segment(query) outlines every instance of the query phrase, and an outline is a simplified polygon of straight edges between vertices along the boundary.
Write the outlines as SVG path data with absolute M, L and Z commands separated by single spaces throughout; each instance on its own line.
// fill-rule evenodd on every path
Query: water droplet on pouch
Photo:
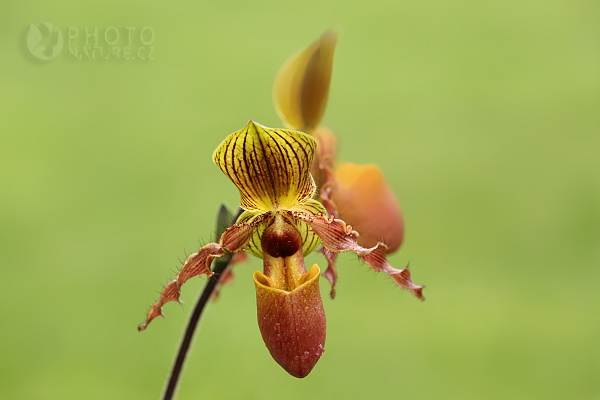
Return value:
M 308 312 L 309 311 L 309 307 L 305 307 L 304 310 L 304 312 Z
M 301 360 L 305 360 L 309 357 L 310 353 L 307 351 L 304 351 L 304 352 L 301 357 L 303 359 Z
M 317 349 L 315 353 L 318 357 L 319 356 L 324 352 L 324 348 L 323 348 L 322 344 L 319 344 Z

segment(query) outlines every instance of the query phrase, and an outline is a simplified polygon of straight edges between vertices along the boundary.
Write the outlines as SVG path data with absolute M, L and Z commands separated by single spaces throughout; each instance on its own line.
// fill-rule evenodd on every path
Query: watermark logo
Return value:
M 50 23 L 43 23 L 35 24 L 31 23 L 27 33 L 26 41 L 27 47 L 33 57 L 43 61 L 49 61 L 57 57 L 62 51 L 64 43 L 63 36 L 60 30 L 54 25 Z
M 154 60 L 154 51 L 155 31 L 150 27 L 121 27 L 109 26 L 104 28 L 94 27 L 68 27 L 68 58 L 74 60 L 122 60 L 126 61 L 139 60 Z
M 45 62 L 55 59 L 62 54 L 61 58 L 70 61 L 78 61 L 85 62 L 94 61 L 101 62 L 106 60 L 119 61 L 141 61 L 154 60 L 154 53 L 155 31 L 151 27 L 115 26 L 100 27 L 96 26 L 69 26 L 62 30 L 50 23 L 32 23 L 26 31 L 25 42 L 28 51 L 35 60 Z

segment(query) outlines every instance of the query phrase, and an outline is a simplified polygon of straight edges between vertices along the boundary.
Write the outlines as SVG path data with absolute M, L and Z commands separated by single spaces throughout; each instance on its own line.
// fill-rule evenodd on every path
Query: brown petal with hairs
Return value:
M 379 242 L 374 247 L 368 248 L 364 248 L 357 243 L 358 233 L 352 229 L 352 226 L 348 225 L 341 219 L 329 218 L 324 215 L 312 216 L 303 213 L 289 212 L 293 218 L 299 219 L 307 222 L 321 239 L 324 247 L 331 252 L 337 253 L 347 251 L 353 251 L 366 263 L 375 271 L 384 271 L 401 287 L 411 291 L 419 300 L 424 300 L 422 293 L 423 286 L 416 285 L 412 282 L 408 268 L 400 270 L 393 268 L 389 263 L 386 257 L 387 246 L 383 243 Z
M 220 239 L 220 243 L 210 243 L 204 246 L 196 253 L 189 256 L 175 279 L 167 284 L 162 291 L 159 300 L 152 304 L 147 314 L 146 321 L 138 326 L 139 331 L 145 330 L 148 324 L 155 318 L 159 316 L 164 316 L 162 313 L 162 306 L 166 303 L 172 301 L 179 301 L 180 291 L 181 286 L 190 278 L 204 274 L 210 277 L 214 274 L 210 268 L 212 261 L 215 257 L 220 257 L 226 254 L 225 250 L 232 252 L 240 251 L 249 241 L 253 230 L 259 221 L 254 224 L 244 224 L 235 225 L 225 230 Z

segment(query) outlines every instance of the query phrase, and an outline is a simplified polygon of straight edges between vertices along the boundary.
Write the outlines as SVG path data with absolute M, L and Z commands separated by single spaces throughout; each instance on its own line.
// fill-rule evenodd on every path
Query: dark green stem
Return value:
M 183 337 L 163 396 L 162 400 L 172 400 L 176 391 L 180 380 L 180 376 L 195 332 L 204 309 L 213 292 L 216 288 L 221 277 L 231 261 L 232 256 L 230 252 L 214 260 L 212 270 L 214 274 L 207 282 L 196 304 L 188 323 Z M 225 229 L 232 224 L 232 218 L 225 206 L 221 206 L 217 220 L 217 239 L 221 236 Z

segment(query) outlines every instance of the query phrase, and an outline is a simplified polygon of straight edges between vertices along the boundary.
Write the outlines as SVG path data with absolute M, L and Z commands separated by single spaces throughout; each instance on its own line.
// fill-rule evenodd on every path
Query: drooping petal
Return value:
M 213 275 L 210 266 L 214 257 L 220 257 L 226 254 L 225 250 L 232 252 L 236 252 L 244 248 L 250 239 L 253 230 L 255 226 L 250 224 L 238 224 L 226 229 L 220 239 L 220 243 L 211 243 L 204 246 L 196 253 L 190 255 L 184 263 L 176 278 L 167 284 L 162 291 L 159 300 L 152 304 L 147 314 L 146 321 L 138 326 L 138 331 L 143 331 L 152 320 L 159 316 L 163 316 L 162 311 L 162 306 L 166 303 L 172 301 L 179 301 L 180 291 L 181 286 L 190 278 L 204 274 L 210 277 Z
M 331 192 L 331 198 L 335 204 L 340 218 L 352 225 L 357 231 L 361 232 L 358 242 L 361 246 L 368 247 L 374 246 L 379 242 L 384 242 L 388 247 L 388 253 L 393 252 L 399 248 L 402 242 L 404 234 L 404 223 L 402 213 L 397 198 L 387 183 L 380 169 L 374 165 L 358 165 L 350 163 L 342 163 L 335 172 L 335 182 Z
M 387 260 L 386 255 L 387 250 L 385 245 L 379 242 L 375 247 L 368 249 L 370 252 L 361 258 L 376 271 L 383 271 L 387 273 L 397 285 L 412 292 L 414 296 L 421 300 L 425 300 L 425 299 L 422 293 L 424 286 L 417 285 L 412 282 L 408 266 L 401 270 L 392 267 Z
M 163 316 L 162 311 L 162 306 L 166 303 L 172 301 L 179 301 L 180 291 L 180 287 L 191 277 L 205 274 L 209 277 L 214 274 L 210 269 L 210 264 L 215 257 L 220 257 L 226 253 L 218 243 L 211 243 L 201 248 L 197 253 L 195 253 L 189 256 L 178 274 L 176 279 L 168 283 L 164 288 L 161 293 L 159 300 L 152 304 L 147 314 L 146 321 L 138 326 L 139 331 L 146 329 L 147 325 L 155 318 L 159 316 Z
M 301 132 L 283 129 L 271 129 L 250 120 L 246 127 L 229 135 L 217 148 L 213 154 L 213 161 L 228 177 L 240 191 L 241 205 L 245 210 L 265 212 L 278 209 L 288 209 L 298 204 L 306 202 L 312 198 L 316 190 L 315 182 L 309 172 L 317 142 L 311 136 Z
M 319 288 L 319 277 L 320 271 L 316 263 L 302 278 L 300 285 L 291 292 L 274 288 L 272 280 L 259 271 L 255 271 L 253 276 L 256 288 L 258 323 L 265 344 L 275 361 L 283 367 L 287 372 L 296 377 L 303 378 L 310 372 L 324 351 L 326 326 L 326 320 Z
M 331 289 L 330 294 L 331 299 L 334 299 L 336 294 L 335 285 L 337 281 L 337 270 L 335 266 L 335 262 L 337 258 L 338 253 L 331 252 L 324 247 L 323 247 L 318 251 L 323 254 L 326 259 L 328 263 L 328 267 L 322 275 L 328 280 L 331 285 Z
M 422 293 L 423 286 L 415 285 L 410 278 L 410 274 L 407 268 L 400 270 L 393 268 L 387 260 L 386 255 L 387 246 L 383 243 L 379 242 L 373 247 L 369 248 L 365 248 L 359 245 L 357 241 L 359 234 L 355 231 L 341 219 L 329 218 L 323 215 L 313 216 L 301 213 L 291 213 L 293 217 L 307 222 L 319 236 L 323 242 L 323 246 L 329 251 L 337 253 L 347 251 L 353 251 L 375 271 L 384 271 L 401 287 L 409 290 L 419 299 L 424 300 Z
M 211 300 L 216 301 L 220 294 L 221 288 L 233 282 L 235 277 L 232 270 L 235 265 L 239 263 L 244 263 L 248 261 L 248 253 L 244 251 L 240 251 L 235 253 L 232 258 L 225 270 L 220 274 L 222 275 L 219 280 L 211 295 Z
M 327 31 L 316 41 L 303 51 L 290 57 L 284 64 L 279 71 L 273 87 L 273 99 L 277 112 L 286 125 L 291 128 L 310 132 L 318 126 L 325 112 L 329 91 L 335 46 L 337 41 L 337 35 L 331 31 Z

